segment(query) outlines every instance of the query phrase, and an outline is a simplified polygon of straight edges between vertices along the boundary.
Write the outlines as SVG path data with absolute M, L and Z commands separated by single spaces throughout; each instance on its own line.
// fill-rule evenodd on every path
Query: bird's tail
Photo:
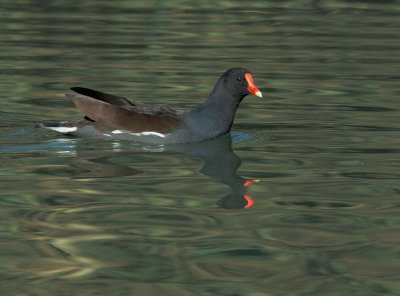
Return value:
M 45 128 L 51 130 L 52 130 L 65 134 L 71 133 L 77 130 L 77 127 L 71 124 L 73 122 L 65 121 L 58 122 L 52 121 L 48 121 L 50 122 L 43 122 L 35 124 L 35 127 L 38 128 Z

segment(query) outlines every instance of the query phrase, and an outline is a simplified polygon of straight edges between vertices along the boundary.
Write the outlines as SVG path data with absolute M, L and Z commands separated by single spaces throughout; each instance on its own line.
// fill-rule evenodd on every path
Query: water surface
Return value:
M 399 107 L 400 59 L 400 2 L 394 1 L 300 1 L 207 2 L 165 1 L 161 3 L 144 1 L 50 1 L 21 1 L 2 4 L 0 26 L 0 143 L 1 229 L 0 240 L 2 295 L 400 295 L 399 229 L 400 127 Z M 75 119 L 82 115 L 63 95 L 72 86 L 83 86 L 178 109 L 191 109 L 205 99 L 219 76 L 234 65 L 249 68 L 265 98 L 247 97 L 240 105 L 231 134 L 203 143 L 166 147 L 151 147 L 129 143 L 74 139 L 32 127 L 40 120 Z M 244 188 L 244 181 L 259 178 L 259 182 Z M 255 205 L 246 208 L 252 199 Z

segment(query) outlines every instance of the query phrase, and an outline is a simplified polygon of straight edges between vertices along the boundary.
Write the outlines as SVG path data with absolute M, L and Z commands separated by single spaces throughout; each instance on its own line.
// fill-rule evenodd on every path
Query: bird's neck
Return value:
M 214 136 L 228 132 L 232 126 L 236 111 L 240 103 L 243 98 L 243 96 L 236 97 L 222 89 L 223 90 L 215 88 L 206 101 L 201 105 L 197 108 L 191 111 L 189 117 L 189 122 L 194 122 L 200 126 L 203 130 L 208 131 L 215 133 Z

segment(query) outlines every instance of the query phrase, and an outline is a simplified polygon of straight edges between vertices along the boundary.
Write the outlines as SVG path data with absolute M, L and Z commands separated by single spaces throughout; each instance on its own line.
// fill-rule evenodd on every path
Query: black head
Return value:
M 237 68 L 232 68 L 225 72 L 221 77 L 217 83 L 215 91 L 222 90 L 223 89 L 225 93 L 228 93 L 233 96 L 243 98 L 250 93 L 259 97 L 263 97 L 261 93 L 255 85 L 251 74 L 249 70 L 241 67 L 235 67 Z

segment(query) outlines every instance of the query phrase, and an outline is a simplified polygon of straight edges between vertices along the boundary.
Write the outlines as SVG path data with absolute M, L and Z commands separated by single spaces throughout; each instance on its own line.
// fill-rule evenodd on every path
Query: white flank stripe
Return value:
M 112 134 L 119 134 L 124 133 L 120 130 L 116 130 L 112 131 Z
M 165 135 L 157 132 L 144 132 L 140 133 L 131 133 L 131 135 L 141 136 L 145 136 L 152 135 L 160 137 L 165 138 Z
M 77 130 L 77 127 L 45 127 L 48 129 L 56 131 L 62 133 L 68 133 L 73 132 Z

